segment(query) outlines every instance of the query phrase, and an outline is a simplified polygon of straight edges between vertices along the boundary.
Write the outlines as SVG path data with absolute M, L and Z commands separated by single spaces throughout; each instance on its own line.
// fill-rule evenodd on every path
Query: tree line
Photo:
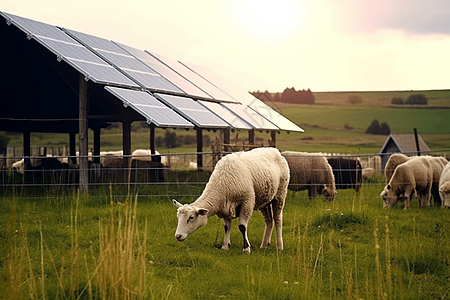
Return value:
M 267 91 L 262 92 L 260 91 L 250 92 L 253 96 L 264 102 L 278 102 L 298 104 L 315 104 L 315 99 L 313 94 L 310 89 L 304 90 L 297 90 L 293 87 L 291 88 L 286 88 L 282 93 L 276 92 L 278 93 L 271 93 Z

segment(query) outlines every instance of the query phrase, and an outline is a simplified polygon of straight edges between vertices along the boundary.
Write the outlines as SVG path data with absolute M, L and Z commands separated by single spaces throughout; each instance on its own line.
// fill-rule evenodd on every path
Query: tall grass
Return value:
M 223 239 L 222 222 L 217 218 L 210 218 L 207 225 L 191 235 L 182 243 L 173 238 L 176 224 L 176 209 L 168 199 L 132 197 L 116 199 L 112 191 L 101 198 L 75 194 L 64 198 L 18 199 L 0 206 L 2 210 L 0 236 L 6 238 L 0 247 L 0 261 L 4 268 L 0 273 L 1 298 L 12 299 L 206 299 L 215 298 L 248 299 L 412 299 L 445 298 L 449 296 L 450 258 L 450 210 L 431 207 L 427 209 L 419 208 L 416 202 L 406 211 L 399 207 L 383 210 L 378 185 L 365 185 L 358 195 L 352 190 L 341 190 L 333 203 L 319 198 L 309 201 L 305 192 L 289 193 L 284 214 L 284 251 L 278 251 L 275 246 L 264 249 L 257 248 L 263 234 L 264 222 L 257 212 L 253 214 L 248 227 L 249 239 L 253 246 L 252 255 L 242 255 L 242 238 L 234 220 L 231 235 L 232 247 L 228 252 L 214 247 Z M 194 200 L 188 197 L 178 199 L 186 203 Z

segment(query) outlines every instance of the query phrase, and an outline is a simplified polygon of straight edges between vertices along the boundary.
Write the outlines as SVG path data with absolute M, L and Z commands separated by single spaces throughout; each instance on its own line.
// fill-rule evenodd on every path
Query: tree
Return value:
M 363 102 L 362 98 L 360 96 L 356 95 L 352 95 L 348 97 L 347 102 L 351 104 L 359 104 Z
M 427 105 L 428 101 L 428 99 L 422 94 L 414 94 L 412 95 L 411 95 L 406 99 L 405 104 L 410 105 Z
M 175 132 L 172 132 L 166 131 L 165 138 L 164 136 L 164 141 L 166 148 L 175 148 L 179 146 L 180 146 Z
M 390 130 L 389 125 L 385 122 L 384 122 L 380 125 L 379 121 L 375 119 L 372 122 L 369 126 L 366 131 L 366 134 L 386 135 L 388 135 L 390 134 Z
M 385 122 L 383 122 L 382 124 L 381 122 L 380 134 L 383 135 L 389 135 L 390 133 L 390 129 L 389 125 Z
M 391 104 L 396 105 L 403 105 L 404 103 L 404 99 L 400 97 L 396 97 L 392 98 Z

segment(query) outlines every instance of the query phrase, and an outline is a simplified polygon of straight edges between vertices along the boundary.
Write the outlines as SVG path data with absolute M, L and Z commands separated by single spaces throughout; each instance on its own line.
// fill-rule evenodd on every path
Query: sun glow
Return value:
M 298 31 L 304 17 L 298 1 L 290 0 L 279 0 L 275 1 L 265 0 L 247 0 L 238 2 L 235 8 L 236 16 L 235 22 L 238 30 L 253 39 L 259 40 L 263 40 L 267 42 L 278 42 L 289 39 L 294 33 Z

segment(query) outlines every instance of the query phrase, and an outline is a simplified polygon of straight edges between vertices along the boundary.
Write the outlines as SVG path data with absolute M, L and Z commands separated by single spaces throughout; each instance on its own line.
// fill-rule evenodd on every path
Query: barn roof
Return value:
M 414 134 L 390 134 L 385 141 L 380 151 L 380 154 L 385 153 L 400 152 L 402 153 L 417 152 L 416 142 Z M 420 136 L 418 134 L 419 147 L 421 152 L 429 152 L 430 150 L 429 148 Z M 394 147 L 398 149 L 398 151 L 393 151 Z
M 89 83 L 89 126 L 103 126 L 108 122 L 116 122 L 125 119 L 132 121 L 145 120 L 156 127 L 215 128 L 303 131 L 302 129 L 274 111 L 264 114 L 239 99 L 235 99 L 184 64 L 161 58 L 147 51 L 140 50 L 114 41 L 28 19 L 0 11 L 0 21 L 4 21 L 0 27 L 0 63 L 2 67 L 0 82 L 0 130 L 11 131 L 78 132 L 78 88 L 80 75 Z M 200 102 L 213 102 L 229 112 L 238 122 L 227 119 Z

